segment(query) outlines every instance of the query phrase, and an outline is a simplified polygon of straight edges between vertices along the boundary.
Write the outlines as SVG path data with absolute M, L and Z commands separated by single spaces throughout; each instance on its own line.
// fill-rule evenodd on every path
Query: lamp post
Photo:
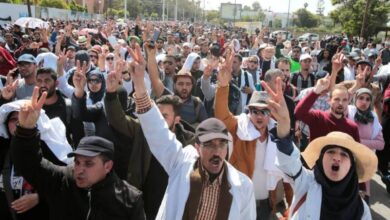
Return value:
M 124 0 L 124 18 L 126 21 L 127 17 L 127 0 Z
M 290 27 L 289 26 L 290 14 L 290 6 L 291 0 L 289 0 L 288 4 L 288 8 L 287 21 L 286 28 Z

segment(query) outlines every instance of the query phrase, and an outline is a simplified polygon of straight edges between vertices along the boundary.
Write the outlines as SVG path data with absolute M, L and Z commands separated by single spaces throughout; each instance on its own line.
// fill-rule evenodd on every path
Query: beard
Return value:
M 182 99 L 182 100 L 186 100 L 190 97 L 191 93 L 189 91 L 185 90 L 180 91 L 176 90 L 174 91 L 175 95 L 176 95 Z
M 45 98 L 49 98 L 52 97 L 55 93 L 56 89 L 55 91 L 55 88 L 47 88 L 43 87 L 39 89 L 39 95 L 40 97 L 43 93 L 44 92 L 46 91 L 47 93 L 47 97 Z
M 345 111 L 345 110 L 342 106 L 338 106 L 334 108 L 331 108 L 331 110 L 334 114 L 339 115 L 343 115 Z

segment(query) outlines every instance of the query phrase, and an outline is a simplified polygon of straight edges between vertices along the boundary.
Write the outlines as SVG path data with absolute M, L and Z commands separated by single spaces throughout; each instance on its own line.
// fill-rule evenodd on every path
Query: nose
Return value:
M 339 162 L 341 161 L 341 155 L 338 153 L 336 153 L 334 154 L 332 159 L 334 160 L 332 161 Z

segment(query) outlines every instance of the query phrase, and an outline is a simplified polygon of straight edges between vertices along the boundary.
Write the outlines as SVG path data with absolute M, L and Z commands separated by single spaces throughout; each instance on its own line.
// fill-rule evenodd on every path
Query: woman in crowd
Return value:
M 353 101 L 354 105 L 348 105 L 348 116 L 350 119 L 355 121 L 358 126 L 359 133 L 360 139 L 362 144 L 366 146 L 375 152 L 375 150 L 383 150 L 384 146 L 384 141 L 382 133 L 382 127 L 375 112 L 372 109 L 372 100 L 373 98 L 372 93 L 369 89 L 365 88 L 361 88 L 355 92 L 354 100 Z M 365 184 L 365 201 L 369 204 L 370 189 L 370 185 L 368 180 Z

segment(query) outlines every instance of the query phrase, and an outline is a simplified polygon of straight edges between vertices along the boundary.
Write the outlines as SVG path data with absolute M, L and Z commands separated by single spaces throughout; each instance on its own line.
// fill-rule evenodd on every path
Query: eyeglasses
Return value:
M 270 112 L 268 109 L 258 109 L 252 108 L 251 110 L 250 108 L 250 113 L 255 115 L 257 116 L 261 114 L 263 116 L 269 116 Z
M 93 84 L 97 84 L 102 83 L 102 80 L 97 78 L 92 78 L 94 79 L 88 79 L 87 82 Z
M 228 144 L 228 141 L 221 141 L 220 144 L 217 145 L 210 141 L 203 143 L 201 143 L 201 146 L 205 147 L 204 148 L 209 150 L 214 149 L 223 149 L 227 148 Z
M 98 56 L 94 55 L 89 55 L 90 58 L 98 58 Z
M 106 57 L 107 62 L 109 60 L 114 60 L 114 57 Z

